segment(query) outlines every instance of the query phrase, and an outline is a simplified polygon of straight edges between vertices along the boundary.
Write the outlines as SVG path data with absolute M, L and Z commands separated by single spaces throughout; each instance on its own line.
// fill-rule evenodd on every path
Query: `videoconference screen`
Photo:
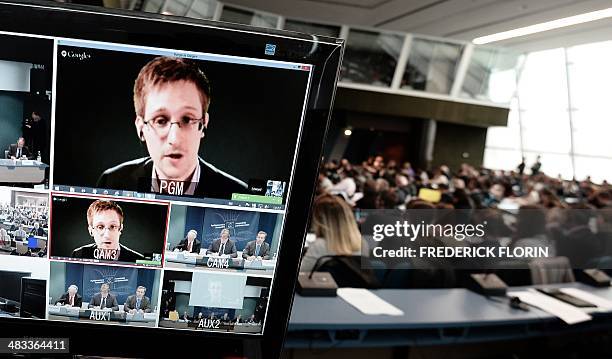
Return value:
M 82 40 L 0 33 L 0 145 L 4 150 L 0 155 L 0 282 L 0 313 L 17 318 L 225 333 L 263 334 L 282 235 L 287 204 L 312 72 L 312 65 L 271 60 Z

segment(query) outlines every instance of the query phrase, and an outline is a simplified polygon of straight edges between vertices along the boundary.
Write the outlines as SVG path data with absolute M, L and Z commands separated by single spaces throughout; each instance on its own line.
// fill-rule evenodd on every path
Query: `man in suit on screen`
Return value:
M 133 314 L 137 312 L 141 312 L 148 313 L 152 312 L 151 304 L 149 298 L 145 296 L 146 291 L 146 287 L 140 285 L 137 289 L 135 294 L 129 296 L 124 304 L 124 311 Z
M 22 137 L 20 137 L 17 142 L 16 144 L 11 144 L 9 147 L 9 157 L 12 159 L 21 159 L 25 158 L 27 159 L 31 157 L 31 154 L 29 149 L 25 144 L 25 139 Z
M 190 253 L 199 253 L 201 248 L 201 243 L 196 237 L 198 232 L 192 229 L 187 234 L 186 238 L 180 241 L 178 245 L 173 249 L 175 250 L 186 251 Z
M 56 301 L 56 305 L 57 304 L 65 305 L 73 307 L 82 307 L 82 296 L 78 294 L 78 287 L 75 285 L 70 285 L 66 293 L 62 294 L 62 296 Z
M 84 258 L 108 261 L 135 262 L 140 259 L 144 259 L 143 255 L 119 243 L 123 229 L 124 215 L 122 208 L 115 201 L 103 200 L 95 200 L 89 207 L 87 213 L 87 218 L 89 235 L 94 238 L 94 243 L 76 248 L 72 253 L 72 258 Z
M 162 56 L 154 59 L 145 65 L 139 73 L 134 86 L 135 128 L 139 139 L 146 146 L 149 156 L 126 162 L 105 171 L 98 180 L 98 187 L 116 189 L 229 199 L 233 193 L 246 193 L 247 187 L 246 183 L 218 169 L 198 156 L 202 139 L 206 136 L 206 130 L 209 125 L 209 117 L 208 110 L 211 98 L 211 87 L 208 79 L 195 62 L 188 59 Z
M 219 255 L 228 255 L 233 258 L 237 258 L 237 251 L 236 246 L 234 241 L 230 239 L 230 231 L 225 227 L 220 233 L 220 238 L 212 242 L 209 248 L 209 252 L 216 253 Z
M 242 258 L 250 260 L 261 259 L 268 260 L 270 257 L 270 245 L 264 241 L 266 240 L 267 233 L 263 231 L 259 231 L 257 234 L 256 240 L 248 242 L 244 249 L 242 253 Z
M 107 283 L 103 283 L 100 288 L 100 292 L 94 295 L 91 299 L 89 304 L 89 308 L 102 309 L 111 309 L 116 312 L 119 308 L 118 303 L 115 296 L 110 293 L 110 287 Z

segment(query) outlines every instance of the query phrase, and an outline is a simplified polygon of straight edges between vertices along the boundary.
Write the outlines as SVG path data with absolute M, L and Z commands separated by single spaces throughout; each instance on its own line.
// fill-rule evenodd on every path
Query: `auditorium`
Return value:
M 462 359 L 509 358 L 611 358 L 612 352 L 612 121 L 608 107 L 612 77 L 612 5 L 609 0 L 161 0 L 26 0 L 0 3 L 0 334 L 17 354 L 16 340 L 29 343 L 46 338 L 71 345 L 60 354 L 128 358 L 157 357 L 161 353 L 227 359 L 433 358 Z M 101 338 L 112 345 L 91 346 L 91 338 Z

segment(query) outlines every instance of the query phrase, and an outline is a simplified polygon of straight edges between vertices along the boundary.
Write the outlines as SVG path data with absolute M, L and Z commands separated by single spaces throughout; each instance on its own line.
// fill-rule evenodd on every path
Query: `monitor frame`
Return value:
M 272 285 L 264 335 L 221 334 L 209 332 L 193 332 L 156 329 L 19 319 L 1 319 L 0 334 L 9 334 L 13 337 L 24 336 L 58 336 L 70 338 L 71 352 L 77 354 L 136 356 L 160 355 L 160 345 L 179 347 L 182 354 L 204 354 L 209 357 L 237 356 L 247 358 L 279 358 L 288 324 L 303 245 L 325 138 L 327 133 L 344 49 L 344 40 L 271 29 L 257 28 L 242 25 L 170 16 L 37 1 L 21 1 L 11 3 L 0 1 L 0 31 L 7 32 L 130 44 L 267 59 L 262 49 L 272 38 L 278 49 L 273 59 L 314 65 L 311 84 L 293 176 L 292 191 L 287 203 L 285 229 L 279 251 L 276 274 Z M 104 344 L 96 345 L 92 338 L 104 338 Z M 132 345 L 133 341 L 124 338 L 138 338 L 140 345 Z

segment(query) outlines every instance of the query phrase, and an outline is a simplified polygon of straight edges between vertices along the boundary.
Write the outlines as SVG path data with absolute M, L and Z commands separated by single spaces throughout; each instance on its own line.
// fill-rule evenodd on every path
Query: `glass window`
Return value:
M 192 0 L 167 0 L 165 7 L 163 11 L 167 12 L 173 15 L 183 16 L 188 10 L 189 6 L 191 6 Z
M 148 0 L 144 3 L 143 10 L 143 11 L 148 12 L 155 13 L 159 13 L 163 4 L 163 0 Z
M 279 17 L 274 15 L 256 13 L 253 11 L 240 9 L 225 5 L 224 4 L 221 16 L 221 21 L 236 23 L 254 26 L 258 27 L 271 28 L 276 28 L 277 26 Z
M 579 180 L 585 179 L 587 176 L 591 176 L 591 180 L 596 183 L 600 183 L 604 180 L 610 181 L 612 178 L 612 158 L 591 157 L 575 156 L 574 160 L 576 168 L 576 178 Z
M 187 13 L 186 16 L 189 17 L 201 19 L 213 19 L 218 2 L 214 0 L 195 0 L 192 6 Z
M 471 57 L 465 77 L 459 95 L 462 97 L 499 103 L 509 103 L 514 94 L 516 89 L 516 78 L 522 63 L 522 59 L 519 54 L 498 48 L 475 47 Z
M 331 37 L 339 37 L 341 29 L 340 26 L 325 25 L 312 23 L 309 23 L 296 20 L 291 20 L 287 19 L 285 22 L 284 29 L 287 30 L 305 33 Z
M 507 149 L 487 148 L 485 149 L 483 165 L 485 168 L 507 170 L 515 170 L 521 161 L 521 151 L 513 149 Z
M 344 58 L 342 64 L 342 81 L 389 87 L 392 81 L 397 63 L 404 39 L 404 35 L 381 33 L 371 31 L 355 30 L 351 29 L 347 41 Z
M 571 179 L 573 176 L 573 172 L 571 158 L 569 154 L 544 153 L 525 151 L 526 174 L 530 174 L 531 172 L 530 168 L 536 161 L 537 156 L 540 155 L 541 166 L 540 171 L 551 177 L 558 177 L 560 174 L 563 179 Z
M 521 139 L 518 103 L 516 98 L 512 100 L 508 119 L 507 126 L 491 127 L 487 129 L 486 147 L 491 148 L 521 150 Z
M 416 38 L 412 40 L 407 63 L 400 87 L 406 89 L 420 90 L 429 92 L 438 93 L 449 94 L 456 74 L 457 67 L 461 57 L 463 46 L 458 44 Z

